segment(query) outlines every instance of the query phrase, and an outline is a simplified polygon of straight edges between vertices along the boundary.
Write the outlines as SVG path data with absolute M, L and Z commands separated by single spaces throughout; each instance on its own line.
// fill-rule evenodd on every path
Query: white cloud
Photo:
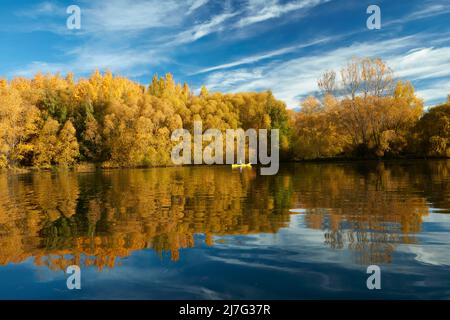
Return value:
M 248 82 L 254 82 L 261 79 L 264 79 L 265 72 L 264 68 L 254 68 L 252 69 L 243 69 L 235 70 L 227 72 L 220 72 L 212 73 L 207 79 L 207 87 L 212 90 L 235 91 L 236 86 Z
M 450 266 L 450 257 L 448 253 L 450 252 L 450 242 L 448 236 L 448 232 L 450 232 L 450 215 L 435 213 L 431 212 L 424 220 L 422 227 L 425 229 L 429 224 L 439 224 L 439 230 L 431 231 L 429 230 L 420 235 L 420 243 L 416 245 L 399 246 L 398 251 L 411 253 L 415 255 L 415 260 L 426 264 L 438 266 Z
M 188 3 L 174 0 L 167 0 L 163 1 L 155 0 L 112 0 L 108 1 L 95 1 L 90 6 L 85 9 L 82 6 L 82 11 L 83 17 L 86 21 L 86 26 L 82 28 L 89 32 L 99 32 L 140 31 L 152 28 L 163 27 L 167 27 L 180 24 L 183 18 L 183 12 L 189 9 Z
M 423 98 L 427 105 L 428 106 L 433 105 L 437 103 L 441 103 L 445 101 L 447 96 L 450 95 L 450 78 L 445 80 L 436 81 L 431 84 L 424 87 L 418 90 L 417 91 L 417 95 L 422 98 Z
M 175 37 L 173 41 L 170 42 L 171 45 L 177 45 L 186 43 L 193 42 L 210 34 L 220 31 L 224 30 L 224 22 L 233 17 L 237 15 L 237 13 L 226 13 L 217 15 L 212 18 L 208 21 L 200 24 L 195 25 L 189 29 L 180 33 Z
M 226 80 L 229 88 L 233 88 L 232 91 L 245 91 L 272 90 L 276 97 L 286 102 L 288 107 L 292 108 L 297 106 L 299 102 L 299 96 L 304 96 L 312 93 L 317 90 L 316 81 L 324 71 L 331 69 L 338 70 L 350 59 L 354 56 L 385 56 L 390 55 L 405 47 L 414 43 L 414 38 L 410 37 L 401 38 L 372 43 L 356 43 L 350 46 L 339 48 L 321 55 L 317 54 L 297 58 L 282 62 L 271 63 L 265 66 L 258 66 L 256 76 L 252 69 L 243 69 L 209 75 L 207 79 L 207 86 L 217 90 L 223 89 L 223 84 Z M 234 76 L 239 73 L 239 77 Z
M 429 35 L 411 36 L 368 43 L 355 43 L 350 46 L 338 48 L 322 54 L 313 54 L 292 59 L 287 61 L 275 62 L 253 68 L 243 68 L 227 71 L 211 73 L 207 78 L 206 85 L 213 90 L 222 90 L 235 92 L 244 91 L 251 91 L 272 90 L 276 97 L 286 102 L 287 106 L 291 108 L 298 106 L 300 97 L 304 97 L 317 91 L 317 80 L 324 71 L 331 69 L 338 71 L 343 67 L 348 60 L 355 56 L 382 57 L 393 69 L 398 77 L 404 77 L 409 80 L 435 80 L 450 75 L 450 47 L 434 48 L 417 48 L 423 41 L 423 37 L 431 37 Z M 437 82 L 431 86 L 418 91 L 418 95 L 429 101 L 444 100 L 449 92 L 449 81 Z
M 151 64 L 168 56 L 170 51 L 179 46 L 194 42 L 211 34 L 237 27 L 234 18 L 240 17 L 261 19 L 256 10 L 262 5 L 265 13 L 265 18 L 279 16 L 283 14 L 329 0 L 317 0 L 295 1 L 291 3 L 281 4 L 277 0 L 269 1 L 251 0 L 247 7 L 233 12 L 233 7 L 222 4 L 223 10 L 208 19 L 179 31 L 186 23 L 187 16 L 207 4 L 210 0 L 189 0 L 185 1 L 171 0 L 162 1 L 156 0 L 114 0 L 106 1 L 94 0 L 89 2 L 85 1 L 80 4 L 82 12 L 82 29 L 78 34 L 83 43 L 78 51 L 83 53 L 75 55 L 67 50 L 63 50 L 62 55 L 67 57 L 67 63 L 36 61 L 19 70 L 15 74 L 30 75 L 39 71 L 50 72 L 70 70 L 76 72 L 91 72 L 90 68 L 106 68 L 112 70 L 127 71 L 127 66 L 131 70 L 146 63 Z M 50 16 L 56 12 L 65 14 L 65 8 L 52 2 L 47 1 L 30 8 L 21 14 L 32 14 L 36 17 Z M 48 31 L 66 35 L 70 34 L 63 24 L 53 24 L 49 20 L 42 25 L 28 25 L 23 28 L 31 28 L 35 31 Z M 130 47 L 129 35 L 138 34 L 157 28 L 157 33 L 153 33 L 144 41 L 148 44 L 153 44 L 151 54 L 148 53 L 150 45 L 135 45 L 133 49 L 126 49 Z M 265 55 L 246 58 L 242 61 L 232 63 L 233 66 L 255 62 L 286 53 L 293 49 L 282 49 L 274 52 L 270 52 Z M 231 66 L 217 66 L 214 70 L 230 67 Z M 253 23 L 244 23 L 249 25 Z
M 206 68 L 199 70 L 193 74 L 198 74 L 205 73 L 218 70 L 226 69 L 238 66 L 254 63 L 271 58 L 293 52 L 300 49 L 327 42 L 331 40 L 331 38 L 322 38 L 305 44 L 284 48 L 257 55 L 249 56 L 250 57 L 245 57 L 236 61 L 228 63 Z
M 201 7 L 205 5 L 210 1 L 208 0 L 194 0 L 187 13 L 187 15 L 191 14 L 195 11 Z
M 396 72 L 397 76 L 418 80 L 450 76 L 450 47 L 435 48 L 430 47 L 428 48 L 419 48 L 408 53 L 389 60 L 390 65 Z
M 212 17 L 209 21 L 195 25 L 191 28 L 177 35 L 175 39 L 171 44 L 181 44 L 193 42 L 203 37 L 213 33 L 223 31 L 225 28 L 229 30 L 239 28 L 247 27 L 255 23 L 278 17 L 294 11 L 313 7 L 332 0 L 297 0 L 283 4 L 279 3 L 279 0 L 249 0 L 247 7 L 245 9 L 234 12 L 227 12 Z M 239 16 L 241 17 L 236 23 L 227 25 L 230 19 Z M 200 4 L 197 4 L 198 6 L 203 5 L 203 0 L 198 0 Z M 192 5 L 195 7 L 195 3 Z
M 65 12 L 65 7 L 58 5 L 57 4 L 52 2 L 45 1 L 43 2 L 26 9 L 21 10 L 17 12 L 16 13 L 17 16 L 21 16 L 29 18 L 39 18 L 47 16 L 62 15 L 63 15 L 67 12 Z
M 108 70 L 118 74 L 125 74 L 131 77 L 136 77 L 144 74 L 147 70 L 145 67 L 159 63 L 164 62 L 164 60 L 151 50 L 140 50 L 126 49 L 113 51 L 109 50 L 104 50 L 100 47 L 95 49 L 93 47 L 87 46 L 68 53 L 68 59 L 70 59 L 70 63 L 50 63 L 39 61 L 35 61 L 21 69 L 13 71 L 12 75 L 18 76 L 31 77 L 39 72 L 44 73 L 57 73 L 66 74 L 69 72 L 73 72 L 77 74 L 86 74 L 98 69 L 104 71 Z
M 170 0 L 162 2 L 158 0 L 112 0 L 107 2 L 103 1 L 94 1 L 81 5 L 82 15 L 82 27 L 79 39 L 84 42 L 74 50 L 70 47 L 64 48 L 60 55 L 66 59 L 65 63 L 60 62 L 34 61 L 18 70 L 13 70 L 10 75 L 32 76 L 38 72 L 49 73 L 59 72 L 64 74 L 70 71 L 82 74 L 89 73 L 96 69 L 113 71 L 131 76 L 137 76 L 145 73 L 144 69 L 168 59 L 167 51 L 172 47 L 185 42 L 194 41 L 221 28 L 221 24 L 232 15 L 226 14 L 217 16 L 205 23 L 196 25 L 190 30 L 191 34 L 174 34 L 174 30 L 183 25 L 186 10 L 195 11 L 209 1 L 203 0 L 190 0 L 186 1 Z M 160 32 L 145 39 L 145 44 L 131 46 L 133 43 L 128 36 L 133 33 L 139 34 L 154 28 L 166 28 L 168 31 Z M 28 11 L 41 16 L 45 13 L 58 8 L 53 4 L 45 2 Z M 166 43 L 154 46 L 154 42 L 160 41 L 165 37 L 179 37 L 179 42 Z M 65 24 L 61 24 L 57 33 L 74 35 L 65 28 Z M 50 29 L 48 22 L 44 28 L 34 25 L 34 30 L 44 30 L 56 32 L 54 28 Z M 65 8 L 59 8 L 63 12 L 65 15 Z
M 427 81 L 432 83 L 423 83 L 417 91 L 417 95 L 425 100 L 426 105 L 429 105 L 445 101 L 448 94 L 450 94 L 450 69 L 450 47 L 443 47 L 439 48 L 429 47 L 427 48 L 418 48 L 407 53 L 388 60 L 389 63 L 396 72 L 397 76 L 410 80 L 419 80 L 423 82 Z
M 409 14 L 408 14 L 401 18 L 387 21 L 382 23 L 383 27 L 385 27 L 396 24 L 406 24 L 406 23 L 422 19 L 424 19 L 450 13 L 450 5 L 447 3 L 425 3 L 420 9 L 416 10 Z
M 249 0 L 247 9 L 248 13 L 247 16 L 239 20 L 237 24 L 238 27 L 243 27 L 270 19 L 277 18 L 285 14 L 298 10 L 302 9 L 311 8 L 320 4 L 330 1 L 331 0 L 298 0 L 282 4 L 277 0 Z

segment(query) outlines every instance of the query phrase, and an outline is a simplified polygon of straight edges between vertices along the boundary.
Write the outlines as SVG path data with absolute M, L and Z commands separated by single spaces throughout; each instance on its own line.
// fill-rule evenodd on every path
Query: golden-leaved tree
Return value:
M 26 161 L 29 155 L 32 151 L 33 147 L 30 141 L 37 132 L 40 119 L 39 110 L 22 99 L 19 92 L 8 84 L 5 80 L 1 80 L 0 83 L 0 168 L 10 165 L 18 165 L 21 161 Z
M 44 123 L 40 131 L 38 136 L 34 142 L 34 150 L 33 165 L 39 167 L 49 167 L 53 162 L 57 154 L 59 123 L 52 118 L 48 118 Z
M 79 155 L 79 145 L 76 136 L 76 131 L 71 121 L 68 119 L 59 133 L 56 148 L 56 153 L 54 161 L 58 164 L 66 166 L 74 164 L 74 163 Z
M 340 83 L 336 83 L 336 72 L 328 71 L 319 79 L 318 84 L 322 92 L 322 101 L 310 96 L 302 102 L 302 109 L 295 118 L 294 154 L 296 158 L 312 158 L 331 157 L 341 155 L 370 157 L 397 156 L 405 152 L 408 148 L 408 138 L 412 129 L 423 113 L 423 101 L 417 97 L 411 83 L 400 81 L 395 82 L 393 72 L 381 59 L 360 58 L 353 58 L 341 71 Z M 336 92 L 340 93 L 339 98 L 335 96 Z
M 450 157 L 450 95 L 447 103 L 431 108 L 417 123 L 414 129 L 411 138 L 416 143 L 415 145 L 416 149 L 413 151 L 429 156 Z

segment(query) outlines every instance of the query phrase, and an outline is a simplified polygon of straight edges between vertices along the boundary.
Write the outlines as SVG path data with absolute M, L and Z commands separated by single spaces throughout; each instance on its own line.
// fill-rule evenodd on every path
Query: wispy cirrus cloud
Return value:
M 63 72 L 67 69 L 77 72 L 86 72 L 92 62 L 99 63 L 95 68 L 104 68 L 125 71 L 127 66 L 130 70 L 146 63 L 149 67 L 155 62 L 167 57 L 168 53 L 181 46 L 186 46 L 209 35 L 237 28 L 248 27 L 257 22 L 281 16 L 290 12 L 310 7 L 330 0 L 305 0 L 282 4 L 277 0 L 264 1 L 256 0 L 251 0 L 242 7 L 236 7 L 230 2 L 226 2 L 219 5 L 222 11 L 217 11 L 209 17 L 201 17 L 187 24 L 187 18 L 201 8 L 210 4 L 210 0 L 188 0 L 184 1 L 174 0 L 161 1 L 157 0 L 111 0 L 107 2 L 98 0 L 82 0 L 79 4 L 82 10 L 82 29 L 78 32 L 83 43 L 79 47 L 84 54 L 73 55 L 71 48 L 63 49 L 61 55 L 67 58 L 67 63 L 44 61 L 34 61 L 23 67 L 12 72 L 20 75 L 31 74 L 37 71 L 50 72 L 58 71 Z M 43 18 L 53 18 L 66 15 L 66 7 L 56 1 L 45 1 L 18 12 L 18 15 L 36 18 L 37 23 L 22 25 L 23 31 L 47 31 L 66 36 L 71 34 L 60 21 L 45 20 L 45 23 L 38 23 Z M 253 62 L 284 54 L 296 48 L 287 50 L 283 49 L 252 57 L 231 64 L 236 66 Z M 127 37 L 135 37 L 153 30 L 158 30 L 145 40 L 146 45 L 139 44 L 131 47 Z M 147 52 L 153 43 L 152 54 Z M 213 70 L 227 67 L 216 66 Z M 124 59 L 122 63 L 118 63 L 120 59 Z M 261 12 L 261 6 L 266 8 Z M 122 48 L 121 53 L 116 48 Z
M 332 0 L 297 0 L 292 2 L 282 3 L 278 0 L 249 0 L 248 5 L 246 10 L 247 12 L 246 16 L 240 19 L 237 24 L 238 27 L 243 27 L 271 19 L 280 17 L 291 12 L 296 11 L 302 9 L 307 9 L 312 8 L 320 4 L 327 2 Z
M 105 71 L 107 70 L 117 74 L 125 74 L 130 77 L 138 77 L 146 73 L 149 66 L 162 63 L 167 63 L 167 59 L 161 56 L 156 52 L 149 50 L 136 50 L 127 48 L 114 50 L 114 51 L 102 49 L 101 47 L 94 49 L 88 46 L 76 49 L 65 54 L 70 63 L 55 62 L 51 63 L 42 61 L 34 61 L 20 69 L 14 70 L 11 76 L 18 76 L 31 77 L 38 73 L 66 74 L 72 72 L 79 74 L 87 74 L 97 69 Z
M 83 15 L 86 24 L 83 28 L 89 33 L 97 33 L 137 31 L 142 31 L 155 28 L 167 28 L 181 23 L 185 13 L 193 2 L 191 1 L 186 2 L 173 0 L 157 1 L 159 0 L 112 0 L 108 1 L 93 1 L 82 8 Z
M 421 48 L 419 47 L 400 56 L 390 59 L 390 62 L 395 69 L 398 76 L 410 79 L 420 80 L 450 76 L 450 47 L 443 47 L 439 48 L 429 47 Z
M 45 16 L 53 16 L 58 15 L 60 16 L 65 14 L 65 7 L 57 3 L 48 1 L 44 1 L 25 9 L 16 10 L 15 15 L 20 17 L 35 18 L 41 18 Z
M 232 12 L 228 12 L 212 17 L 209 21 L 198 24 L 187 30 L 177 35 L 173 43 L 178 44 L 193 42 L 207 35 L 225 30 L 229 30 L 238 29 L 251 26 L 253 24 L 271 19 L 280 17 L 291 12 L 303 9 L 308 9 L 332 0 L 297 0 L 283 4 L 276 0 L 248 0 L 247 6 L 236 10 Z M 233 22 L 231 18 L 236 18 Z M 202 0 L 197 1 L 202 2 Z
M 221 70 L 254 63 L 268 59 L 283 55 L 294 52 L 300 49 L 328 42 L 333 39 L 329 37 L 325 37 L 307 43 L 289 47 L 283 48 L 265 53 L 242 58 L 238 60 L 231 62 L 215 66 L 202 69 L 193 74 L 198 74 L 207 73 L 213 71 Z
M 192 4 L 187 12 L 187 15 L 189 15 L 193 13 L 193 12 L 207 4 L 210 1 L 208 0 L 195 0 Z
M 187 14 L 191 14 L 201 7 L 207 4 L 210 0 L 187 0 L 183 1 L 171 0 L 160 1 L 158 0 L 112 0 L 108 1 L 96 0 L 81 0 L 77 5 L 81 7 L 83 26 L 82 31 L 88 34 L 100 33 L 104 36 L 106 33 L 125 32 L 139 32 L 156 28 L 169 28 L 175 26 L 181 25 Z M 36 19 L 51 18 L 55 19 L 62 16 L 67 16 L 66 10 L 68 6 L 56 1 L 45 1 L 29 7 L 18 10 L 15 14 L 20 17 L 32 18 Z M 48 31 L 53 32 L 54 28 L 49 28 Z M 31 32 L 33 26 L 29 26 Z
M 444 102 L 447 96 L 450 95 L 450 79 L 440 79 L 442 80 L 435 81 L 419 88 L 417 91 L 418 96 L 423 97 L 424 101 L 433 102 L 432 104 L 427 104 L 430 105 L 437 103 L 441 103 Z
M 81 42 L 75 49 L 71 46 L 61 46 L 56 49 L 60 52 L 61 61 L 44 61 L 36 60 L 14 70 L 10 71 L 10 75 L 31 76 L 39 72 L 48 73 L 61 73 L 74 72 L 78 74 L 84 74 L 89 73 L 96 69 L 113 71 L 131 76 L 143 75 L 148 68 L 169 59 L 167 52 L 170 46 L 165 43 L 153 47 L 152 43 L 169 36 L 176 37 L 178 28 L 182 27 L 186 16 L 186 11 L 193 13 L 201 7 L 207 4 L 208 0 L 190 0 L 184 1 L 170 0 L 162 2 L 158 0 L 118 0 L 104 1 L 94 0 L 80 2 L 82 17 L 82 28 L 78 34 L 78 38 Z M 70 36 L 74 34 L 65 28 L 65 20 L 57 22 L 47 21 L 47 17 L 55 19 L 54 12 L 67 16 L 66 7 L 54 2 L 44 2 L 20 11 L 16 14 L 23 17 L 46 18 L 45 23 L 26 24 L 23 29 L 29 32 L 38 31 L 46 31 L 62 35 Z M 219 17 L 203 24 L 194 25 L 195 31 L 187 41 L 193 41 L 215 30 L 223 20 Z M 159 31 L 138 44 L 130 39 L 153 30 Z M 15 27 L 16 32 L 22 30 Z
M 433 2 L 428 1 L 423 3 L 419 8 L 407 14 L 400 18 L 388 20 L 382 23 L 385 28 L 396 24 L 405 24 L 417 20 L 430 18 L 450 13 L 450 3 L 446 0 L 443 1 Z
M 287 47 L 289 48 L 284 48 L 265 53 L 259 55 L 255 55 L 243 58 L 236 61 L 215 66 L 202 69 L 193 74 L 199 74 L 206 73 L 219 70 L 232 68 L 238 66 L 249 64 L 257 62 L 282 55 L 292 52 L 297 48 L 295 47 Z
M 206 36 L 210 34 L 218 32 L 224 30 L 224 23 L 228 20 L 236 16 L 238 13 L 222 13 L 224 14 L 217 15 L 213 17 L 209 20 L 203 23 L 197 24 L 187 30 L 180 33 L 175 36 L 173 41 L 170 42 L 169 45 L 178 45 L 193 42 Z
M 322 54 L 316 54 L 312 56 L 303 56 L 279 62 L 275 62 L 253 68 L 243 68 L 227 71 L 212 72 L 207 78 L 207 86 L 213 90 L 222 90 L 234 92 L 243 91 L 251 91 L 272 90 L 277 98 L 284 100 L 290 108 L 297 106 L 301 98 L 317 92 L 317 80 L 324 71 L 331 69 L 338 71 L 350 59 L 355 56 L 382 56 L 395 71 L 398 77 L 405 77 L 411 81 L 444 77 L 450 75 L 450 68 L 445 68 L 450 62 L 449 47 L 439 48 L 425 48 L 413 50 L 422 43 L 422 39 L 430 35 L 422 35 L 420 36 L 410 36 L 386 40 L 373 43 L 367 42 L 353 44 L 349 46 L 340 47 Z M 429 101 L 445 98 L 447 94 L 446 90 L 442 88 L 436 89 L 430 88 L 419 92 Z

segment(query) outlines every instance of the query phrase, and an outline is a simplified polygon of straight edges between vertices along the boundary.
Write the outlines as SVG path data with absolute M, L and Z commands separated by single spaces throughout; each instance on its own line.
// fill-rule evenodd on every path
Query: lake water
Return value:
M 283 164 L 277 176 L 260 176 L 257 169 L 232 170 L 229 166 L 102 171 L 89 173 L 59 172 L 42 172 L 23 174 L 0 173 L 0 298 L 79 299 L 291 299 L 347 298 L 382 299 L 401 298 L 450 299 L 450 161 L 433 161 L 377 162 L 362 162 Z M 65 269 L 70 265 L 80 265 L 82 290 L 67 290 Z M 368 290 L 366 285 L 368 265 L 378 265 L 381 269 L 381 290 Z

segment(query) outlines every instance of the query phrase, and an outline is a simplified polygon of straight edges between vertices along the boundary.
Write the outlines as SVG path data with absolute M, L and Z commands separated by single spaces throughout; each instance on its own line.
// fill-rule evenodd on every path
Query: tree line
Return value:
M 204 130 L 210 128 L 225 129 L 280 129 L 280 156 L 285 160 L 349 157 L 450 156 L 450 102 L 424 111 L 423 101 L 417 97 L 411 82 L 395 81 L 393 72 L 381 59 L 355 58 L 342 68 L 339 79 L 335 71 L 328 71 L 317 81 L 321 94 L 317 97 L 308 97 L 301 102 L 301 110 L 297 112 L 290 110 L 269 91 L 264 92 L 230 93 L 210 92 L 203 86 L 199 94 L 194 94 L 187 84 L 177 84 L 170 73 L 163 77 L 154 76 L 150 84 L 146 86 L 123 77 L 97 71 L 88 78 L 74 79 L 73 73 L 66 76 L 38 74 L 31 79 L 19 77 L 8 80 L 0 80 L 0 168 L 26 166 L 45 168 L 56 165 L 71 166 L 80 162 L 100 163 L 103 167 L 126 167 L 171 165 L 170 153 L 174 144 L 170 138 L 174 129 L 183 128 L 193 131 L 193 121 L 202 121 Z

